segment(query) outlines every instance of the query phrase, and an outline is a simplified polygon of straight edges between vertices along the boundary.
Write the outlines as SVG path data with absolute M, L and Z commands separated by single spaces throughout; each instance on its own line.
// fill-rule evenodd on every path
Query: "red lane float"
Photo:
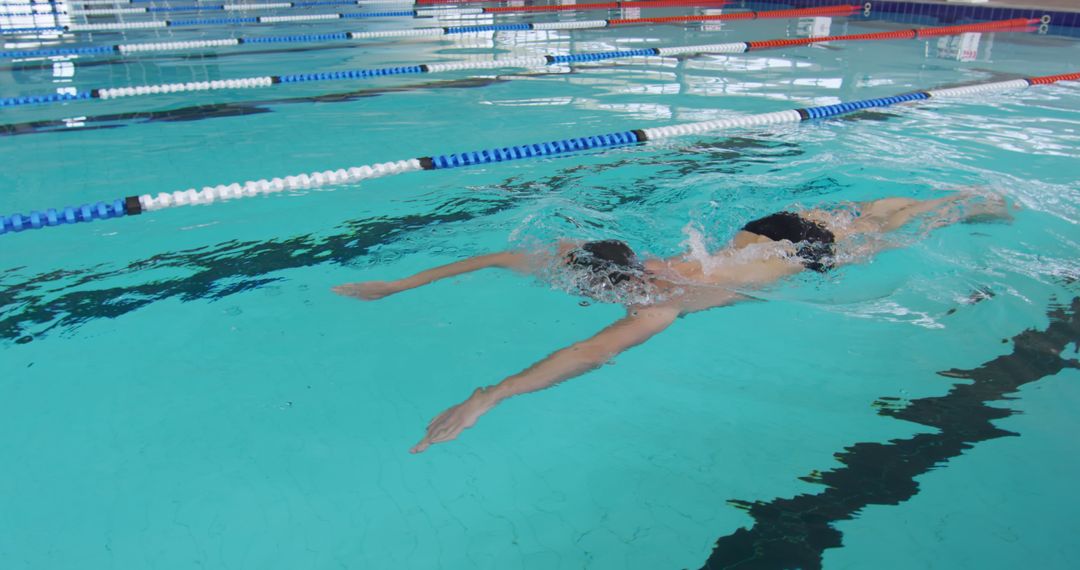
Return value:
M 1008 30 L 1018 28 L 1026 28 L 1038 23 L 1039 19 L 1028 19 L 1020 18 L 1014 19 L 964 25 L 921 29 L 912 29 L 888 32 L 789 39 L 752 42 L 747 42 L 749 50 L 807 45 L 815 43 L 834 41 L 848 41 L 894 39 L 913 39 L 934 37 L 971 32 Z
M 648 18 L 614 19 L 608 20 L 608 25 L 619 25 L 653 23 L 661 24 L 706 21 L 723 21 L 774 18 L 791 18 L 813 16 L 830 16 L 847 15 L 863 9 L 862 5 L 839 5 L 835 6 L 765 11 L 751 11 L 714 15 L 695 15 Z
M 1040 19 L 1015 18 L 1016 19 L 943 27 L 921 30 L 916 29 L 917 37 L 922 38 L 946 35 L 953 35 L 970 32 L 990 31 L 997 29 L 1017 28 L 1031 26 L 1036 26 L 1040 23 Z
M 1061 81 L 1080 81 L 1080 73 L 1069 73 L 1065 74 L 1028 78 L 1029 83 L 1033 85 L 1039 85 L 1055 83 Z

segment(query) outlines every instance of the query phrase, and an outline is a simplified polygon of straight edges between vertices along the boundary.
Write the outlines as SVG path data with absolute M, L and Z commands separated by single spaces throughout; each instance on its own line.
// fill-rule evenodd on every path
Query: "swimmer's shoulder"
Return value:
M 581 240 L 570 240 L 560 239 L 556 244 L 555 255 L 559 257 L 563 257 L 572 251 L 580 248 L 585 242 Z
M 506 268 L 525 273 L 541 272 L 547 269 L 558 259 L 563 259 L 572 251 L 579 248 L 584 242 L 577 240 L 558 240 L 554 247 L 546 247 L 533 250 L 522 249 L 505 251 L 500 254 L 499 265 Z

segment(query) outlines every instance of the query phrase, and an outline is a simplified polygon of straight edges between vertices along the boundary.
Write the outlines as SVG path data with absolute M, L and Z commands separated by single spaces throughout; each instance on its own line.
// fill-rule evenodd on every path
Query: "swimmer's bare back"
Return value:
M 626 316 L 586 339 L 554 352 L 526 369 L 493 385 L 476 388 L 467 399 L 438 415 L 428 424 L 425 436 L 409 451 L 420 454 L 434 444 L 453 440 L 497 404 L 512 396 L 544 389 L 597 368 L 623 351 L 642 343 L 670 326 L 680 315 L 730 305 L 749 298 L 731 289 L 766 285 L 803 271 L 804 266 L 787 256 L 775 256 L 734 265 L 718 273 L 704 271 L 701 262 L 682 257 L 647 260 L 644 265 L 655 282 L 675 293 L 661 303 L 645 306 L 628 306 Z M 965 215 L 953 212 L 953 207 L 966 198 L 959 193 L 937 200 L 891 198 L 858 204 L 853 218 L 842 224 L 828 218 L 824 211 L 810 210 L 798 214 L 827 227 L 843 240 L 860 234 L 892 231 L 921 216 L 931 215 L 931 228 L 962 221 Z M 503 268 L 525 273 L 535 272 L 552 260 L 552 253 L 507 251 L 479 256 L 429 269 L 399 280 L 350 283 L 332 288 L 335 293 L 364 300 L 373 300 L 428 284 L 437 280 L 487 268 Z M 740 231 L 729 244 L 711 256 L 727 256 L 750 247 L 774 247 L 791 249 L 793 244 L 776 242 L 750 232 Z M 563 240 L 554 249 L 554 256 L 559 260 L 581 243 Z

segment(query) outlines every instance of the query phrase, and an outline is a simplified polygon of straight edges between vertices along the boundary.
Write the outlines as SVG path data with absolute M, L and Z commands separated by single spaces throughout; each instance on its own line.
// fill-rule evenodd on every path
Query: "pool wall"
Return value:
M 1040 18 L 1044 16 L 1050 16 L 1048 34 L 1080 37 L 1080 12 L 1073 12 L 1035 7 L 1008 7 L 997 5 L 953 3 L 929 3 L 892 1 L 884 0 L 870 2 L 872 17 L 895 22 L 927 24 L 932 23 L 961 23 L 968 21 L 1019 18 Z M 760 0 L 756 2 L 743 1 L 732 3 L 736 6 L 745 6 L 751 4 L 781 4 L 797 7 L 815 7 L 829 5 L 833 0 Z

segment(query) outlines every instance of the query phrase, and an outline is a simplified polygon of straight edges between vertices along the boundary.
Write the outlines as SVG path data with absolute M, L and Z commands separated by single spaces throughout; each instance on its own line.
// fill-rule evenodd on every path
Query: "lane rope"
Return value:
M 546 6 L 512 6 L 497 8 L 453 8 L 437 7 L 408 10 L 361 13 L 340 13 L 210 18 L 199 18 L 180 20 L 154 20 L 96 23 L 74 23 L 61 26 L 13 28 L 0 29 L 0 34 L 14 34 L 59 31 L 73 32 L 154 29 L 170 27 L 276 23 L 287 22 L 307 22 L 384 17 L 428 17 L 474 15 L 489 13 L 523 13 L 553 11 L 575 11 L 608 10 L 632 7 L 643 8 L 702 6 L 722 6 L 729 0 L 637 0 L 639 1 Z M 312 2 L 286 2 L 270 4 L 231 4 L 227 10 L 255 10 L 271 7 L 279 9 L 325 5 L 330 2 L 361 5 L 368 4 L 362 0 L 343 2 L 339 0 L 324 0 Z M 171 7 L 158 9 L 149 7 L 111 8 L 91 9 L 73 11 L 72 15 L 92 16 L 115 15 L 129 15 L 173 11 Z
M 61 103 L 84 100 L 105 100 L 127 97 L 202 91 L 212 91 L 271 87 L 276 85 L 344 80 L 353 80 L 395 75 L 437 73 L 454 71 L 541 67 L 551 65 L 570 64 L 639 57 L 710 53 L 742 53 L 748 51 L 835 41 L 865 41 L 924 38 L 978 31 L 1033 31 L 1033 19 L 1013 19 L 984 23 L 862 34 L 733 43 L 634 49 L 550 55 L 527 56 L 478 62 L 469 61 L 447 62 L 378 68 L 276 75 L 207 81 L 104 88 L 4 98 L 0 99 L 0 108 L 29 105 Z
M 244 24 L 264 24 L 290 22 L 305 22 L 328 21 L 346 19 L 390 18 L 401 17 L 418 17 L 417 10 L 352 13 L 340 13 L 264 16 L 206 18 L 198 18 L 178 20 L 155 20 L 101 23 L 69 24 L 61 26 L 10 28 L 0 30 L 0 35 L 51 32 L 125 31 L 195 26 L 220 26 Z
M 210 48 L 224 48 L 252 44 L 310 43 L 399 38 L 432 38 L 458 34 L 505 31 L 597 29 L 620 25 L 656 24 L 654 17 L 611 20 L 582 20 L 574 21 L 429 27 L 363 32 L 335 32 L 315 34 L 296 34 L 281 36 L 243 37 L 222 39 L 120 44 L 115 45 L 11 51 L 0 52 L 0 58 L 48 57 L 66 55 L 125 55 L 144 52 L 171 51 Z M 705 21 L 723 21 L 820 16 L 845 16 L 862 10 L 862 6 L 844 4 L 839 5 L 792 10 L 752 11 L 715 15 L 670 17 L 659 23 L 668 24 Z
M 155 0 L 141 0 L 137 2 L 130 0 L 83 0 L 73 2 L 71 10 L 73 14 L 86 15 L 94 15 L 154 13 L 196 11 L 249 11 L 316 8 L 334 6 L 355 6 L 364 7 L 378 5 L 418 5 L 410 0 L 322 0 L 251 3 L 222 3 L 210 4 L 204 3 L 176 6 L 137 6 L 130 8 L 98 8 L 98 6 L 114 6 L 120 4 L 134 5 L 152 2 Z
M 66 3 L 61 6 L 53 3 L 19 4 L 4 4 L 8 7 L 17 6 L 29 6 L 37 11 L 27 12 L 3 12 L 2 15 L 15 16 L 54 15 L 91 16 L 149 14 L 171 12 L 234 11 L 251 11 L 350 5 L 348 6 L 367 6 L 375 3 L 364 0 L 322 0 L 306 2 L 275 2 L 252 4 L 196 4 L 173 6 L 133 6 L 132 0 L 85 0 L 81 2 Z M 378 4 L 406 4 L 413 5 L 413 2 L 387 0 Z M 130 7 L 116 7 L 123 4 Z M 47 9 L 37 10 L 38 7 Z
M 976 84 L 959 87 L 917 91 L 894 96 L 706 121 L 623 131 L 530 144 L 430 156 L 260 180 L 231 183 L 165 193 L 131 196 L 79 206 L 0 216 L 0 234 L 124 217 L 173 207 L 211 204 L 217 202 L 280 192 L 359 182 L 363 180 L 421 170 L 436 170 L 626 146 L 662 139 L 737 128 L 750 128 L 827 118 L 861 110 L 937 98 L 962 97 L 1050 84 L 1063 81 L 1080 81 L 1080 72 Z
M 729 0 L 638 0 L 640 1 L 530 6 L 512 6 L 481 8 L 464 8 L 422 7 L 415 10 L 416 16 L 421 17 L 440 15 L 452 16 L 491 13 L 514 13 L 603 10 L 611 10 L 634 7 L 647 8 L 698 6 L 716 6 L 726 4 Z M 70 14 L 93 16 L 100 15 L 149 14 L 163 12 L 206 11 L 244 11 L 273 10 L 347 5 L 364 6 L 373 4 L 366 0 L 319 0 L 317 1 L 285 2 L 253 4 L 208 4 L 156 7 L 99 8 L 84 3 L 82 8 L 71 7 Z M 414 4 L 411 2 L 395 2 L 399 4 Z

